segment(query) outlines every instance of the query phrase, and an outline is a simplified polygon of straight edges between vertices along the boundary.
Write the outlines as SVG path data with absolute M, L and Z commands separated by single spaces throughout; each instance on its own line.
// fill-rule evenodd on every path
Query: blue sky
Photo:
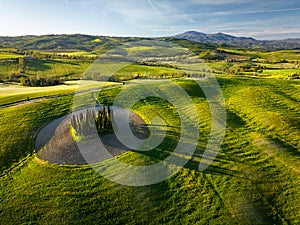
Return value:
M 189 30 L 195 30 L 206 33 L 214 33 L 221 32 L 231 34 L 237 36 L 250 36 L 259 39 L 276 39 L 300 37 L 300 0 L 294 0 L 285 1 L 279 0 L 225 0 L 0 0 L 0 36 L 11 36 L 33 34 L 37 35 L 46 34 L 61 34 L 80 33 L 98 35 L 125 36 L 169 36 Z

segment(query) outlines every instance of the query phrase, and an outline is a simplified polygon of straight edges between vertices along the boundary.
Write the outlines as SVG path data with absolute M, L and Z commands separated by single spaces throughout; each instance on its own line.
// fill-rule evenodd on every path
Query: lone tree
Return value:
M 25 73 L 26 67 L 26 61 L 25 57 L 19 57 L 18 60 L 19 72 L 21 73 Z

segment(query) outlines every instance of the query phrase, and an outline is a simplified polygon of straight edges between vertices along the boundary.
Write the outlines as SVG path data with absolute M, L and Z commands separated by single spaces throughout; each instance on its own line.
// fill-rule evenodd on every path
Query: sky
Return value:
M 49 34 L 72 34 L 76 33 L 96 35 L 153 37 L 162 36 L 170 36 L 191 30 L 207 33 L 214 33 L 221 32 L 237 36 L 253 37 L 257 39 L 271 39 L 300 38 L 300 0 L 294 0 L 205 0 L 0 0 L 0 36 L 38 35 Z

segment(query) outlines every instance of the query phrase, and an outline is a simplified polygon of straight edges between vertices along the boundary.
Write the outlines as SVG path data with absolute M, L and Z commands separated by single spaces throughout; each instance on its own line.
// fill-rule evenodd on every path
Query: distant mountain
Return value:
M 293 49 L 300 48 L 300 39 L 296 39 L 274 40 L 257 40 L 253 38 L 249 37 L 237 37 L 222 33 L 211 34 L 207 34 L 195 31 L 188 31 L 181 34 L 176 35 L 173 37 L 180 39 L 184 39 L 198 42 L 203 43 L 212 44 L 220 46 L 224 46 L 244 48 L 261 49 L 269 50 L 288 49 Z
M 237 37 L 229 35 L 222 33 L 211 34 L 207 34 L 195 31 L 190 31 L 180 34 L 174 36 L 177 38 L 181 38 L 190 40 L 194 41 L 203 42 L 220 43 L 231 44 L 229 43 L 242 42 L 240 41 L 246 42 L 250 42 L 252 43 L 256 41 L 254 38 L 241 37 Z
M 269 50 L 288 49 L 300 49 L 300 39 L 289 39 L 278 41 L 263 41 L 248 37 L 237 37 L 222 33 L 210 34 L 206 34 L 194 31 L 189 31 L 184 33 L 176 35 L 173 37 L 149 38 L 131 37 L 120 37 L 98 36 L 78 34 L 46 35 L 37 36 L 33 35 L 14 37 L 0 37 L 0 48 L 9 48 L 21 50 L 31 50 L 54 51 L 86 51 L 98 53 L 103 53 L 123 43 L 144 40 L 159 40 L 173 42 L 182 46 L 188 48 L 196 54 L 198 54 L 204 50 L 212 50 L 221 47 L 228 47 L 245 48 Z

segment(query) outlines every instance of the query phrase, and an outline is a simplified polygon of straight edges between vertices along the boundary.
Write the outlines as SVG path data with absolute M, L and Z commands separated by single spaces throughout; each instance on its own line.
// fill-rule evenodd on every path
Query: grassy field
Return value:
M 177 74 L 178 75 L 183 72 L 179 69 L 162 67 L 153 66 L 139 65 L 132 64 L 123 68 L 115 74 L 118 77 L 122 80 L 125 80 L 129 78 L 131 79 L 138 76 L 142 77 L 145 76 L 149 78 L 150 77 L 160 77 L 164 75 L 167 76 L 172 76 L 172 74 L 176 75 Z
M 211 59 L 206 60 L 207 65 L 211 68 L 212 72 L 217 74 L 232 75 L 240 75 L 246 77 L 272 78 L 279 79 L 300 79 L 296 77 L 298 77 L 300 64 L 299 61 L 300 59 L 298 50 L 264 51 L 245 50 L 229 49 L 218 49 L 218 51 L 214 51 L 214 53 L 210 53 L 217 55 L 223 59 L 209 60 Z
M 118 83 L 108 82 L 104 82 L 89 80 L 78 80 L 76 81 L 67 81 L 62 85 L 43 87 L 26 87 L 18 85 L 8 85 L 4 84 L 0 85 L 0 106 L 27 100 L 29 98 L 30 100 L 45 97 L 71 94 L 77 91 L 83 91 L 95 88 L 99 88 L 101 87 L 118 85 Z
M 145 224 L 300 224 L 300 167 L 299 162 L 300 124 L 299 93 L 300 85 L 299 81 L 265 79 L 233 78 L 218 78 L 225 96 L 227 111 L 227 129 L 225 139 L 219 154 L 210 167 L 203 172 L 199 172 L 197 167 L 207 142 L 211 122 L 208 104 L 200 88 L 192 80 L 177 80 L 176 83 L 183 87 L 191 97 L 198 111 L 200 131 L 198 148 L 192 159 L 179 173 L 160 183 L 142 187 L 132 187 L 119 185 L 108 180 L 96 173 L 88 166 L 74 166 L 52 165 L 35 157 L 32 137 L 37 128 L 46 122 L 69 112 L 72 101 L 71 97 L 58 98 L 0 110 L 2 121 L 0 125 L 1 153 L 0 157 L 2 170 L 0 180 L 0 224 L 30 224 L 38 223 L 43 224 Z M 172 106 L 163 101 L 149 98 L 135 105 L 134 111 L 138 113 L 147 121 L 153 116 L 159 115 L 167 121 L 168 127 L 167 139 L 153 151 L 145 152 L 128 152 L 119 156 L 119 160 L 136 165 L 143 165 L 159 161 L 166 157 L 177 145 L 180 122 Z M 101 92 L 111 102 L 121 89 L 115 88 Z M 172 94 L 172 89 L 159 81 L 156 85 L 161 85 Z M 17 121 L 11 124 L 6 121 Z M 106 164 L 110 164 L 109 159 Z
M 59 59 L 55 60 L 33 59 L 27 59 L 26 62 L 25 69 L 23 75 L 30 76 L 53 77 L 59 77 L 67 79 L 77 79 L 83 76 L 82 75 L 88 68 L 93 61 L 81 60 L 67 60 Z M 10 75 L 19 73 L 19 66 L 18 61 L 14 60 L 6 60 L 8 59 L 0 61 L 0 78 L 7 79 Z
M 254 59 L 256 58 L 270 61 L 271 62 L 279 62 L 284 60 L 285 61 L 296 61 L 300 60 L 299 51 L 300 50 L 288 50 L 268 51 L 258 51 L 246 50 L 226 49 L 222 49 L 224 52 L 230 54 L 234 55 L 238 55 L 246 57 L 246 59 L 250 59 L 250 58 Z
M 26 65 L 23 73 L 22 71 L 21 76 L 46 77 L 60 78 L 64 80 L 69 80 L 80 79 L 84 76 L 85 72 L 89 71 L 91 65 L 96 61 L 90 60 L 84 60 L 62 59 L 49 60 L 39 59 L 30 59 L 26 61 Z M 159 77 L 163 75 L 171 76 L 172 75 L 181 73 L 182 71 L 172 68 L 142 65 L 134 64 L 130 64 L 122 62 L 118 63 L 108 63 L 100 60 L 95 62 L 101 65 L 103 70 L 105 63 L 109 66 L 108 70 L 101 71 L 102 75 L 109 76 L 113 75 L 119 79 L 117 80 L 125 80 L 132 79 L 137 76 L 152 76 Z M 19 64 L 17 60 L 5 59 L 7 60 L 0 60 L 0 80 L 9 80 L 13 76 L 20 74 Z M 114 68 L 119 68 L 119 71 L 115 71 L 116 73 L 112 74 L 108 73 Z M 79 52 L 75 52 L 71 54 L 82 54 Z M 97 77 L 90 77 L 94 79 L 97 79 Z
M 288 78 L 289 75 L 296 73 L 300 73 L 300 68 L 296 68 L 298 69 L 265 69 L 261 75 L 259 76 L 264 76 L 270 78 Z
M 87 51 L 66 51 L 56 52 L 34 51 L 35 56 L 25 57 L 24 65 L 20 66 L 18 58 L 25 56 L 18 54 L 16 50 L 4 51 L 0 50 L 0 81 L 12 81 L 15 76 L 22 76 L 45 77 L 59 78 L 63 80 L 69 80 L 80 79 L 95 61 L 99 57 L 98 63 L 107 64 L 105 56 Z M 270 78 L 289 79 L 290 74 L 299 73 L 300 59 L 298 50 L 270 51 L 271 52 L 263 51 L 239 50 L 235 49 L 221 49 L 215 50 L 209 50 L 215 54 L 219 55 L 222 59 L 210 60 L 205 61 L 214 73 L 230 75 L 233 74 L 248 76 L 266 77 Z M 143 76 L 167 76 L 172 77 L 172 75 L 178 74 L 183 71 L 172 68 L 132 64 L 125 67 L 114 74 L 120 80 L 125 80 L 132 79 L 138 75 Z M 143 57 L 153 54 L 161 58 L 167 55 L 173 55 L 175 51 L 184 54 L 184 49 L 179 46 L 175 46 L 168 48 L 160 46 L 156 47 L 137 45 L 114 50 L 113 55 L 118 56 L 124 54 L 130 58 L 139 56 Z M 110 65 L 119 67 L 122 63 L 111 62 Z M 48 55 L 55 55 L 50 59 L 44 59 Z M 102 74 L 107 76 L 112 74 Z M 103 61 L 100 58 L 104 56 Z
M 21 56 L 15 53 L 3 52 L 2 53 L 0 48 L 0 50 L 0 59 L 7 59 L 8 58 L 12 59 L 20 57 Z
M 36 131 L 40 126 L 47 122 L 49 122 L 56 118 L 65 114 L 70 111 L 70 108 L 72 100 L 72 95 L 67 97 L 54 99 L 45 101 L 6 108 L 0 110 L 1 117 L 0 132 L 1 145 L 0 160 L 1 170 L 9 168 L 13 163 L 16 163 L 29 154 L 32 154 L 34 151 L 34 142 L 33 138 Z M 6 121 L 15 121 L 10 123 Z
M 97 54 L 94 54 L 90 52 L 86 51 L 65 51 L 67 52 L 60 51 L 56 52 L 58 51 L 54 52 L 45 51 L 47 52 L 42 51 L 42 53 L 47 54 L 54 54 L 60 56 L 65 56 L 65 55 L 70 57 L 71 56 L 94 56 L 96 55 L 97 57 Z
M 39 50 L 23 50 L 0 48 L 0 133 L 0 224 L 230 224 L 300 224 L 300 83 L 296 76 L 292 81 L 290 74 L 300 74 L 300 50 L 265 51 L 219 48 L 185 40 L 164 39 L 186 46 L 197 55 L 189 58 L 192 63 L 184 63 L 187 52 L 183 47 L 158 45 L 154 47 L 143 43 L 131 45 L 137 38 L 128 38 L 128 43 L 122 48 L 117 47 L 122 41 L 117 38 L 82 36 L 80 43 L 78 35 L 64 35 L 53 42 L 47 41 L 49 37 L 41 37 L 42 42 L 30 43 L 26 40 L 21 41 Z M 140 187 L 134 187 L 117 184 L 95 172 L 89 165 L 57 165 L 41 160 L 36 153 L 34 140 L 37 131 L 46 124 L 83 106 L 97 104 L 87 90 L 103 87 L 98 99 L 100 103 L 112 104 L 120 90 L 131 90 L 124 102 L 146 91 L 145 85 L 157 90 L 162 89 L 173 97 L 175 101 L 186 113 L 181 120 L 178 110 L 167 101 L 154 97 L 148 97 L 136 103 L 132 109 L 148 123 L 155 117 L 163 118 L 167 126 L 166 137 L 155 149 L 148 151 L 129 151 L 116 157 L 121 161 L 136 166 L 150 165 L 162 161 L 172 153 L 180 140 L 181 121 L 192 120 L 196 117 L 192 109 L 193 104 L 198 112 L 199 137 L 197 149 L 193 156 L 179 172 L 159 183 Z M 212 123 L 209 105 L 204 93 L 195 81 L 184 78 L 188 73 L 203 78 L 212 72 L 216 74 L 225 98 L 227 117 L 226 134 L 219 153 L 211 165 L 200 173 L 198 167 L 208 142 Z M 43 87 L 25 87 L 18 84 L 20 77 L 54 77 L 66 82 L 62 85 Z M 192 99 L 192 104 L 175 95 L 176 90 L 164 80 L 155 78 L 169 78 L 184 89 Z M 106 170 L 111 169 L 120 178 L 126 178 L 114 160 L 110 159 L 96 165 Z M 131 64 L 122 59 L 123 55 L 136 58 L 138 62 Z M 108 79 L 112 74 L 115 82 L 93 81 L 104 77 Z M 149 124 L 156 132 L 161 132 L 162 127 Z M 197 79 L 204 86 L 206 79 Z M 112 49 L 109 55 L 99 55 Z M 145 56 L 150 57 L 147 62 L 142 62 Z M 206 64 L 199 64 L 199 56 Z M 22 42 L 13 48 L 21 48 Z M 158 58 L 160 63 L 151 60 Z M 74 92 L 77 97 L 74 105 Z M 71 42 L 64 41 L 71 38 Z

